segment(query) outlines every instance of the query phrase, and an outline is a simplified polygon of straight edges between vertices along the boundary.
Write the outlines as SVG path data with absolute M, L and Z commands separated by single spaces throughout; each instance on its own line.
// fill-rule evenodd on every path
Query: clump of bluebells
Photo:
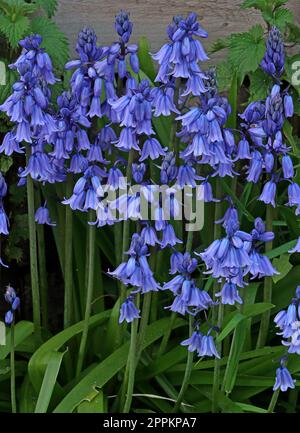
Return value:
M 128 294 L 121 299 L 119 322 L 131 323 L 144 313 L 137 304 L 136 297 L 150 292 L 169 291 L 173 301 L 165 309 L 193 319 L 193 333 L 180 344 L 200 356 L 221 358 L 221 354 L 215 345 L 214 334 L 221 331 L 211 319 L 213 309 L 223 305 L 243 304 L 240 288 L 246 290 L 250 280 L 271 277 L 278 273 L 262 250 L 265 243 L 273 241 L 275 233 L 266 230 L 265 222 L 258 216 L 251 231 L 241 230 L 238 211 L 229 197 L 215 197 L 213 189 L 214 179 L 240 176 L 241 161 L 246 169 L 248 183 L 265 182 L 258 201 L 276 207 L 278 183 L 286 182 L 288 199 L 287 206 L 296 208 L 296 215 L 300 214 L 300 186 L 293 180 L 295 173 L 289 147 L 285 143 L 283 128 L 284 121 L 294 115 L 292 98 L 281 82 L 285 61 L 282 37 L 278 29 L 271 28 L 261 68 L 275 80 L 267 98 L 262 101 L 252 102 L 240 116 L 240 128 L 234 131 L 226 125 L 232 110 L 227 98 L 219 94 L 215 69 L 203 71 L 201 63 L 209 59 L 199 39 L 208 36 L 193 12 L 186 17 L 176 16 L 167 30 L 168 40 L 152 58 L 159 64 L 154 86 L 148 79 L 139 79 L 138 45 L 130 43 L 133 27 L 128 13 L 122 10 L 115 18 L 116 41 L 110 46 L 99 46 L 94 29 L 85 28 L 79 33 L 76 46 L 77 58 L 66 63 L 66 69 L 71 71 L 70 88 L 57 97 L 56 105 L 51 98 L 51 87 L 56 81 L 49 56 L 41 46 L 42 40 L 39 35 L 33 35 L 21 41 L 22 53 L 12 67 L 20 76 L 13 86 L 12 93 L 0 107 L 14 125 L 4 138 L 0 150 L 3 154 L 24 153 L 26 142 L 27 164 L 19 170 L 20 186 L 24 185 L 28 177 L 42 183 L 63 183 L 70 178 L 74 189 L 62 200 L 62 204 L 80 212 L 94 211 L 97 220 L 88 223 L 97 227 L 125 223 L 131 218 L 138 220 L 136 230 L 128 241 L 129 249 L 123 252 L 125 259 L 108 273 L 128 289 Z M 175 193 L 188 188 L 197 189 L 197 198 L 203 201 L 228 204 L 224 217 L 214 223 L 221 225 L 222 234 L 201 252 L 184 251 L 185 244 L 168 217 L 162 198 L 155 196 L 159 186 L 166 187 L 166 199 L 169 203 L 171 220 L 178 216 L 181 204 Z M 274 318 L 289 352 L 300 354 L 299 287 L 288 311 L 282 311 Z M 180 125 L 180 131 L 175 130 L 169 147 L 161 143 L 155 128 L 156 117 L 172 116 L 173 123 Z M 158 282 L 150 259 L 162 249 L 170 253 L 169 281 Z M 283 358 L 277 372 L 274 390 L 292 388 L 294 384 Z M 2 174 L 0 180 L 0 233 L 8 235 L 8 220 L 2 204 L 8 190 Z M 9 326 L 21 302 L 13 289 L 8 287 L 4 298 L 11 306 L 4 319 Z M 55 226 L 46 203 L 35 210 L 35 223 Z M 209 275 L 221 288 L 212 297 L 198 277 Z M 142 219 L 142 200 L 146 201 L 146 207 L 154 209 L 155 221 Z M 108 192 L 120 193 L 116 199 L 105 199 Z M 300 239 L 290 252 L 300 252 Z M 158 176 L 153 176 L 153 168 L 158 170 Z M 142 187 L 138 192 L 133 188 L 138 185 Z
M 276 381 L 273 389 L 277 391 L 280 387 L 281 391 L 285 391 L 289 388 L 295 388 L 295 380 L 293 380 L 289 371 L 286 366 L 289 354 L 295 354 L 300 355 L 300 286 L 298 286 L 295 293 L 295 296 L 286 310 L 282 310 L 278 312 L 274 319 L 274 324 L 281 330 L 276 334 L 282 336 L 282 345 L 287 348 L 287 352 L 285 356 L 283 356 L 280 362 L 280 366 L 276 372 Z

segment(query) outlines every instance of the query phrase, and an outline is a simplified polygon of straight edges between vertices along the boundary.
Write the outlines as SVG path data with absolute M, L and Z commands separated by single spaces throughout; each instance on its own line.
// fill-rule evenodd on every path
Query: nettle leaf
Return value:
M 5 85 L 1 85 L 0 88 L 1 89 L 0 94 L 0 104 L 2 104 L 5 100 L 11 93 L 12 89 L 12 85 L 17 81 L 18 75 L 14 70 L 9 69 L 7 65 L 5 60 L 0 58 L 1 62 L 2 60 L 6 66 L 5 75 Z M 1 118 L 1 127 L 3 126 L 3 122 Z
M 215 41 L 211 46 L 209 50 L 210 53 L 214 53 L 226 48 L 228 48 L 230 45 L 230 36 L 226 37 L 228 38 L 220 38 Z
M 57 9 L 58 3 L 58 1 L 56 0 L 36 0 L 35 2 L 37 6 L 40 6 L 46 13 L 49 18 L 51 18 L 55 13 Z
M 262 15 L 264 19 L 270 26 L 274 26 L 278 27 L 281 31 L 284 31 L 287 25 L 287 24 L 291 24 L 293 21 L 293 14 L 289 9 L 283 8 L 281 8 L 271 12 L 263 12 Z
M 280 258 L 275 258 L 273 261 L 273 265 L 278 272 L 280 272 L 280 274 L 278 275 L 274 275 L 272 278 L 275 283 L 276 283 L 285 277 L 293 267 L 289 260 L 290 255 L 288 254 L 284 254 L 279 257 Z
M 287 23 L 287 26 L 289 33 L 288 32 L 287 42 L 293 42 L 300 43 L 300 27 L 297 25 L 293 23 Z
M 287 0 L 260 0 L 246 0 L 242 3 L 241 8 L 245 9 L 248 8 L 254 8 L 263 11 L 269 9 L 274 9 L 279 7 L 287 3 Z
M 18 42 L 24 35 L 29 28 L 30 22 L 27 16 L 20 15 L 16 15 L 10 16 L 0 13 L 0 31 L 5 37 L 8 41 L 12 48 L 15 49 L 18 47 Z
M 272 78 L 261 69 L 259 69 L 253 73 L 249 73 L 250 83 L 250 101 L 261 100 L 266 98 L 271 85 L 272 85 Z
M 265 50 L 265 43 L 263 35 L 263 29 L 261 25 L 255 25 L 248 32 L 236 34 L 232 35 L 230 43 L 229 52 L 229 60 L 237 69 L 241 74 L 255 71 L 258 67 L 263 57 Z
M 216 68 L 218 88 L 220 92 L 227 91 L 228 91 L 230 87 L 233 74 L 234 73 L 232 65 L 227 61 L 222 61 L 224 62 L 219 63 Z
M 58 27 L 55 23 L 51 21 L 47 18 L 41 17 L 36 17 L 32 22 L 32 31 L 41 35 L 43 39 L 42 45 L 46 50 L 52 59 L 55 66 L 59 68 L 63 68 L 68 59 L 69 53 L 69 44 L 67 39 L 65 35 Z

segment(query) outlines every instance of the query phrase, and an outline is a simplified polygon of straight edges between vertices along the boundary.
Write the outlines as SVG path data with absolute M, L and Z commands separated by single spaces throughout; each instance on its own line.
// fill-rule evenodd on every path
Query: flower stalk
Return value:
M 83 330 L 79 348 L 78 361 L 76 371 L 76 377 L 78 377 L 82 370 L 86 348 L 87 338 L 88 336 L 89 322 L 91 314 L 92 302 L 94 286 L 95 254 L 95 241 L 96 229 L 94 225 L 89 225 L 88 230 L 88 273 L 87 290 L 86 301 Z M 91 209 L 89 212 L 89 219 L 92 220 L 93 218 L 93 212 Z
M 38 271 L 37 248 L 37 241 L 35 219 L 34 191 L 33 181 L 29 173 L 27 176 L 27 194 L 28 216 L 29 238 L 30 260 L 30 265 L 31 285 L 32 293 L 33 315 L 34 330 L 37 342 L 39 342 L 41 338 L 41 327 L 40 304 L 40 297 L 39 286 Z M 28 162 L 30 155 L 30 148 L 28 144 L 26 147 L 26 158 Z

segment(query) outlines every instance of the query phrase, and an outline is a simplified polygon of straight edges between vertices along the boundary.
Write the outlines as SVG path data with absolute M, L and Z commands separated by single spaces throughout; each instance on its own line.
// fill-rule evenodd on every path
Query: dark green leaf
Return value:
M 69 44 L 67 39 L 65 35 L 59 28 L 56 23 L 44 17 L 37 17 L 31 22 L 32 31 L 41 35 L 43 39 L 42 45 L 46 50 L 50 56 L 55 66 L 62 69 L 67 61 L 69 54 Z

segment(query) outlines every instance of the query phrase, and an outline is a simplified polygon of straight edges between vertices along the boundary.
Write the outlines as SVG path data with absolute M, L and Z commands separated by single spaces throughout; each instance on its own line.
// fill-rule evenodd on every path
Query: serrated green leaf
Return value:
M 230 87 L 233 71 L 232 65 L 227 61 L 223 61 L 218 64 L 216 68 L 217 78 L 218 88 L 220 92 L 228 91 Z
M 46 50 L 50 56 L 52 60 L 54 65 L 59 68 L 63 68 L 68 59 L 69 53 L 69 44 L 67 39 L 65 35 L 59 28 L 56 23 L 44 17 L 37 17 L 32 21 L 31 26 L 33 32 L 41 35 L 43 39 L 42 45 Z
M 241 8 L 245 9 L 248 8 L 254 8 L 262 11 L 267 10 L 267 9 L 272 10 L 287 3 L 287 0 L 273 0 L 269 1 L 263 0 L 246 0 L 241 4 Z
M 281 30 L 282 31 L 284 31 L 287 25 L 287 24 L 291 24 L 293 21 L 293 16 L 292 12 L 288 9 L 284 8 L 280 8 L 276 10 L 271 12 L 271 13 L 267 11 L 262 13 L 262 15 L 266 22 L 271 26 L 275 26 Z
M 0 32 L 4 34 L 12 48 L 15 49 L 18 47 L 19 40 L 24 36 L 30 25 L 30 22 L 27 16 L 19 15 L 15 16 L 12 21 L 12 18 L 4 14 L 0 14 Z
M 279 257 L 280 258 L 275 258 L 273 261 L 273 265 L 278 272 L 281 274 L 277 275 L 273 275 L 272 278 L 274 282 L 275 283 L 276 283 L 285 277 L 289 272 L 293 266 L 292 265 L 289 261 L 290 254 L 284 254 Z
M 55 13 L 57 8 L 58 2 L 57 0 L 35 0 L 36 5 L 39 6 L 44 9 L 44 10 L 47 14 L 47 15 L 50 19 Z
M 293 23 L 287 23 L 287 25 L 289 33 L 288 32 L 287 42 L 295 42 L 300 43 L 300 27 L 297 25 Z
M 268 94 L 271 84 L 272 86 L 272 81 L 270 76 L 265 73 L 262 69 L 259 69 L 249 74 L 250 80 L 250 99 L 251 103 L 253 101 L 262 100 L 266 98 Z
M 263 36 L 263 28 L 259 25 L 255 25 L 248 32 L 236 34 L 232 35 L 230 42 L 229 53 L 229 60 L 236 68 L 241 74 L 244 74 L 255 71 L 259 65 L 263 57 L 265 50 L 265 42 Z
M 225 38 L 220 38 L 215 41 L 211 46 L 209 50 L 210 54 L 211 52 L 212 54 L 221 50 L 229 47 L 230 43 L 230 36 L 229 36 Z

